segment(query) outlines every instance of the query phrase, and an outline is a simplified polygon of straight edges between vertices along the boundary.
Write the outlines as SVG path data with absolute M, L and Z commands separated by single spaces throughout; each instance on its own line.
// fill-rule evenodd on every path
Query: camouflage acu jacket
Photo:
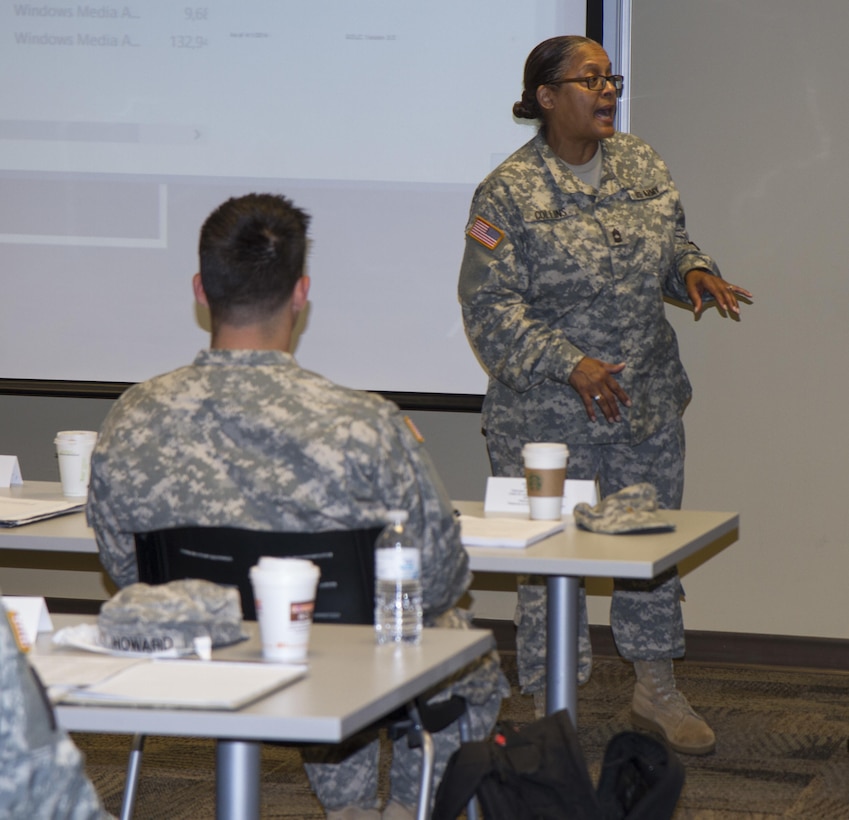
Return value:
M 183 525 L 234 526 L 270 530 L 313 531 L 381 526 L 389 508 L 405 509 L 422 548 L 422 574 L 425 617 L 431 621 L 454 605 L 470 581 L 467 555 L 461 544 L 452 506 L 418 434 L 393 404 L 377 396 L 340 387 L 318 375 L 300 368 L 289 354 L 271 351 L 202 350 L 193 364 L 128 389 L 105 419 L 93 457 L 87 515 L 96 535 L 102 563 L 119 587 L 137 581 L 133 532 Z
M 471 206 L 458 290 L 467 334 L 490 378 L 483 411 L 484 429 L 529 440 L 562 440 L 572 443 L 639 442 L 685 410 L 692 391 L 679 357 L 676 335 L 665 317 L 663 296 L 689 302 L 682 276 L 695 266 L 719 275 L 716 264 L 689 240 L 678 192 L 663 161 L 648 145 L 630 134 L 617 134 L 601 143 L 603 156 L 599 191 L 581 182 L 552 151 L 540 133 L 501 164 L 478 187 Z M 628 366 L 618 377 L 634 404 L 622 410 L 622 423 L 589 422 L 579 396 L 566 382 L 574 367 L 585 355 Z

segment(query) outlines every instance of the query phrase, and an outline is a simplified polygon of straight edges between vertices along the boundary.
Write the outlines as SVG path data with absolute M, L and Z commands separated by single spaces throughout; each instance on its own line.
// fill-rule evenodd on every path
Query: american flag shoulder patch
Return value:
M 487 248 L 491 250 L 495 249 L 504 238 L 504 233 L 486 220 L 481 217 L 477 216 L 467 233 L 468 236 L 474 239 Z

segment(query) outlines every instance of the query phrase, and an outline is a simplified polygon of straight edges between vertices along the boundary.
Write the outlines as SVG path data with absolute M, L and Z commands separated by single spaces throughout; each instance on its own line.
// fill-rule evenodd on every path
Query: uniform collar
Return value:
M 281 351 L 267 350 L 240 350 L 218 349 L 204 349 L 199 352 L 194 361 L 195 366 L 278 366 L 285 365 L 290 366 L 295 364 L 294 357 L 289 353 Z

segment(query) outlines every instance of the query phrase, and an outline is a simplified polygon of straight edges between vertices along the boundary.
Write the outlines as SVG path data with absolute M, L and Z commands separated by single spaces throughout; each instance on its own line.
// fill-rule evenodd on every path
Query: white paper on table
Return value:
M 83 510 L 85 506 L 85 501 L 50 500 L 12 497 L 1 497 L 0 502 L 0 526 L 6 527 L 19 526 L 62 515 Z
M 523 548 L 546 538 L 564 529 L 564 521 L 540 520 L 532 520 L 524 518 L 490 517 L 480 517 L 461 515 L 459 521 L 461 528 L 461 540 L 464 546 L 506 547 Z
M 41 597 L 15 596 L 2 596 L 2 605 L 10 615 L 25 652 L 35 643 L 39 632 L 48 632 L 53 630 L 53 625 L 47 607 L 45 599 Z
M 160 659 L 138 662 L 105 679 L 86 687 L 67 690 L 60 702 L 95 705 L 213 709 L 231 710 L 237 709 L 293 682 L 307 674 L 308 666 L 267 663 Z
M 114 675 L 133 664 L 148 662 L 149 659 L 130 659 L 107 656 L 91 656 L 81 657 L 76 654 L 58 652 L 44 655 L 32 653 L 27 657 L 47 690 L 51 703 L 58 703 L 71 690 L 91 686 Z
M 529 504 L 527 496 L 525 479 L 521 477 L 491 477 L 487 477 L 487 482 L 484 509 L 486 513 L 510 512 L 514 513 L 529 514 Z M 595 480 L 567 479 L 564 484 L 564 495 L 562 507 L 562 514 L 572 516 L 575 505 L 582 502 L 595 506 L 598 502 L 598 489 Z
M 0 455 L 0 488 L 8 488 L 11 486 L 18 486 L 23 484 L 19 463 L 17 456 L 5 455 Z

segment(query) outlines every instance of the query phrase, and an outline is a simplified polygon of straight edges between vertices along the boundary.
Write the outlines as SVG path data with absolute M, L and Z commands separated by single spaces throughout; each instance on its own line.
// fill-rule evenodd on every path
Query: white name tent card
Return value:
M 488 477 L 484 505 L 485 513 L 516 513 L 529 515 L 529 505 L 526 489 L 526 480 L 522 477 Z M 595 506 L 598 502 L 598 491 L 596 482 L 592 480 L 567 479 L 564 485 L 564 495 L 562 509 L 563 514 L 571 517 L 575 505 L 582 502 Z
M 0 455 L 0 488 L 8 488 L 12 486 L 19 486 L 23 484 L 19 463 L 17 456 L 7 455 Z
M 35 642 L 39 632 L 48 632 L 53 630 L 53 625 L 47 607 L 45 599 L 41 597 L 15 596 L 2 596 L 2 605 L 8 614 L 13 628 L 17 635 L 18 641 L 24 651 L 28 650 Z

